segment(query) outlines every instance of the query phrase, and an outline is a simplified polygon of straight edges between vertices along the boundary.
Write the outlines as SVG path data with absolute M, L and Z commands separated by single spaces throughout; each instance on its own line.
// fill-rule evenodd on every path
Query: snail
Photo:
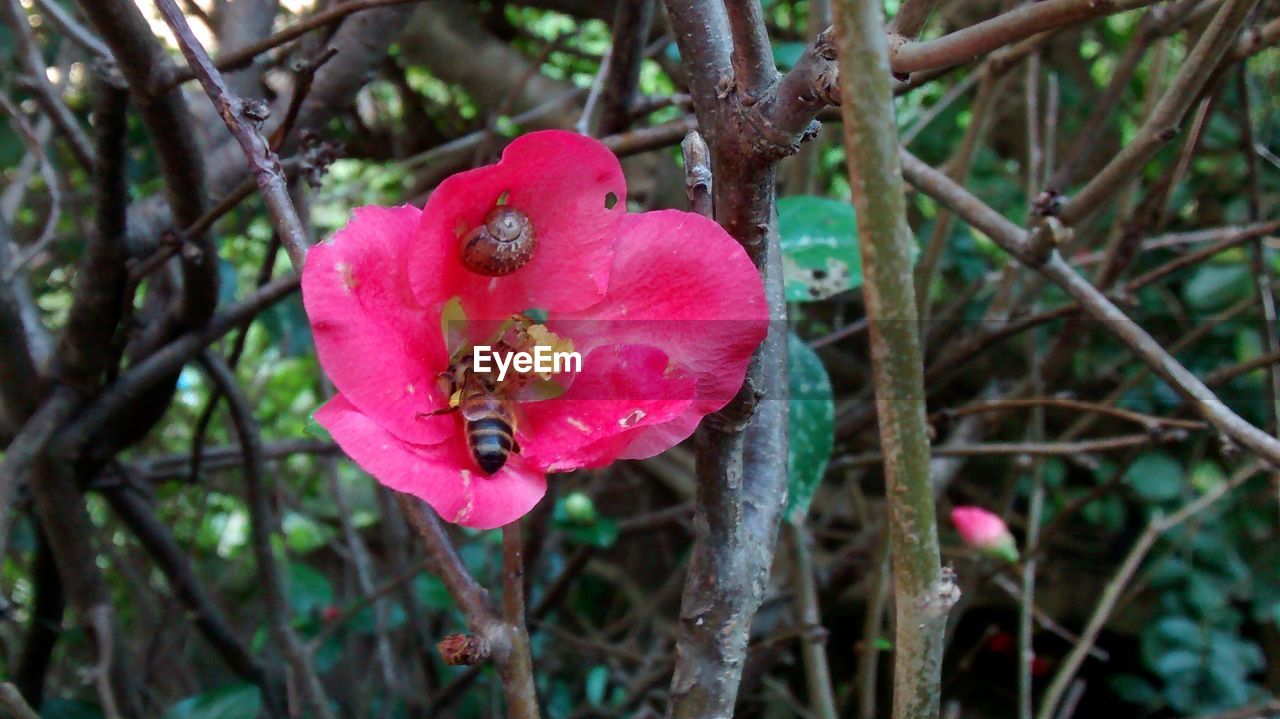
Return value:
M 484 223 L 467 233 L 462 239 L 460 251 L 463 265 L 473 272 L 488 276 L 503 276 L 511 274 L 529 262 L 536 248 L 537 241 L 533 226 L 527 215 L 509 206 L 503 205 L 494 208 L 486 215 Z

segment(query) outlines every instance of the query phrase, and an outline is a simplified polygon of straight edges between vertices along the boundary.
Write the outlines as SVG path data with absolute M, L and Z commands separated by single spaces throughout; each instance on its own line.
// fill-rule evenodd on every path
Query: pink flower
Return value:
M 983 508 L 972 506 L 958 506 L 951 510 L 951 520 L 964 542 L 984 554 L 1011 562 L 1019 560 L 1015 541 L 1004 521 L 998 516 Z
M 478 528 L 500 527 L 526 514 L 545 493 L 545 474 L 655 455 L 688 437 L 703 416 L 724 406 L 742 385 L 749 357 L 767 332 L 767 308 L 760 277 L 744 251 L 720 226 L 700 216 L 680 211 L 626 212 L 626 185 L 618 161 L 600 142 L 570 133 L 549 130 L 519 137 L 508 146 L 499 163 L 458 174 L 441 183 L 423 209 L 364 207 L 329 241 L 310 250 L 301 283 L 320 362 L 339 392 L 314 415 L 347 454 L 386 486 L 424 498 L 447 521 Z M 582 357 L 579 372 L 512 372 L 504 379 L 471 369 L 468 362 L 478 344 L 500 349 L 571 348 Z M 492 244 L 498 263 L 478 266 L 474 237 L 492 212 L 494 232 L 509 240 L 525 218 L 533 233 L 525 245 Z M 480 417 L 477 407 L 501 410 L 498 423 Z M 510 438 L 501 430 L 509 417 Z

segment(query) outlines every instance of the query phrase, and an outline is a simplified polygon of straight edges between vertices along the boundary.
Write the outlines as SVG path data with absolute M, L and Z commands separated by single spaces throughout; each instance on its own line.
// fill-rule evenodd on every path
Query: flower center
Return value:
M 478 380 L 492 392 L 505 398 L 521 401 L 536 401 L 555 397 L 564 392 L 564 385 L 559 376 L 582 371 L 582 356 L 573 350 L 573 340 L 558 335 L 541 322 L 536 321 L 525 313 L 514 314 L 497 326 L 484 341 L 468 341 L 467 321 L 457 297 L 448 302 L 442 315 L 442 326 L 450 353 L 450 366 L 442 377 L 448 386 L 451 406 L 457 406 L 460 400 L 460 391 L 471 377 Z

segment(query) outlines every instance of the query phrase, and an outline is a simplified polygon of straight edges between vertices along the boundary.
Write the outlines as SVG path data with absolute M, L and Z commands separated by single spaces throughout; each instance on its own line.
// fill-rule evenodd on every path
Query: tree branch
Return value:
M 1183 117 L 1198 97 L 1226 52 L 1232 46 L 1239 31 L 1257 0 L 1226 0 L 1186 58 L 1170 86 L 1134 136 L 1111 161 L 1078 192 L 1074 194 L 1058 215 L 1067 225 L 1076 225 L 1106 205 L 1106 200 L 1146 164 L 1163 145 L 1177 135 Z
M 598 135 L 609 135 L 623 131 L 629 125 L 630 109 L 638 86 L 646 42 L 653 22 L 655 0 L 637 0 L 633 2 L 618 3 L 613 24 L 612 43 L 608 57 L 609 68 L 602 85 L 600 96 L 600 112 L 597 128 Z
M 243 470 L 245 482 L 246 503 L 249 509 L 252 548 L 262 580 L 269 626 L 274 641 L 295 675 L 293 679 L 299 683 L 309 709 L 308 716 L 330 719 L 333 715 L 321 682 L 300 639 L 294 630 L 289 610 L 285 581 L 272 546 L 272 537 L 275 533 L 261 448 L 260 431 L 252 413 L 252 407 L 239 386 L 233 373 L 220 356 L 206 350 L 200 353 L 200 362 L 212 381 L 227 398 L 230 413 L 245 459 Z
M 765 24 L 760 0 L 727 0 L 724 6 L 733 43 L 732 63 L 734 80 L 740 93 L 755 98 L 772 89 L 778 78 L 771 45 Z
M 771 126 L 767 109 L 779 101 L 775 90 L 737 84 L 732 74 L 734 66 L 757 72 L 763 28 L 749 26 L 756 10 L 735 8 L 737 46 L 730 55 L 731 22 L 722 3 L 668 0 L 666 6 L 690 83 L 699 130 L 710 150 L 716 220 L 742 245 L 762 273 L 772 321 L 768 335 L 751 362 L 744 387 L 730 405 L 703 423 L 697 434 L 695 544 L 682 598 L 676 664 L 667 712 L 674 717 L 729 717 L 734 711 L 752 618 L 761 602 L 773 554 L 785 492 L 787 443 L 786 308 L 782 293 L 781 262 L 774 212 L 776 162 L 794 149 L 800 137 Z M 771 401 L 757 402 L 763 394 Z
M 1117 13 L 1151 4 L 1156 0 L 1045 0 L 1041 2 L 1024 5 L 990 19 L 932 40 L 901 43 L 891 49 L 890 61 L 893 72 L 905 74 L 948 67 L 970 61 L 993 50 L 1042 32 L 1059 28 L 1088 19 Z
M 1230 492 L 1260 472 L 1260 466 L 1252 464 L 1238 471 L 1230 478 L 1166 517 L 1157 512 L 1107 584 L 1081 636 L 1063 661 L 1041 700 L 1036 719 L 1052 719 L 1058 707 L 1077 672 L 1117 604 L 1123 591 L 1139 568 L 1147 553 L 1159 538 L 1189 519 L 1206 510 Z
M 163 81 L 173 70 L 173 66 L 135 3 L 130 0 L 81 0 L 82 9 L 108 46 L 133 95 L 140 114 L 154 141 L 165 183 L 165 194 L 177 225 L 185 227 L 196 222 L 203 212 L 205 195 L 203 155 L 198 147 L 191 117 L 179 90 L 163 90 Z M 211 316 L 216 306 L 218 281 L 216 248 L 206 234 L 187 238 L 195 250 L 182 255 L 184 299 L 180 314 L 187 328 L 198 326 Z
M 842 94 L 859 102 L 842 104 L 847 162 L 856 214 L 864 275 L 863 291 L 870 325 L 870 341 L 882 447 L 884 451 L 896 614 L 895 629 L 894 718 L 899 719 L 936 717 L 939 711 L 941 666 L 947 614 L 959 595 L 953 576 L 941 568 L 924 402 L 923 365 L 911 264 L 912 235 L 906 219 L 905 190 L 900 166 L 889 69 L 889 53 L 880 4 L 875 0 L 838 0 L 835 4 Z
M 519 538 L 506 536 L 509 530 L 504 530 L 504 582 L 507 619 L 500 618 L 490 607 L 488 594 L 467 571 L 435 514 L 416 498 L 402 493 L 395 494 L 404 515 L 421 539 L 432 565 L 432 570 L 442 581 L 462 612 L 472 633 L 479 639 L 499 670 L 507 703 L 507 716 L 517 719 L 538 719 L 539 713 L 532 683 L 532 670 L 528 652 L 527 638 L 518 638 L 521 630 L 511 622 L 516 612 L 523 613 L 523 584 L 519 589 L 509 586 L 512 581 L 523 582 L 523 570 L 519 567 L 521 550 Z
M 273 224 L 295 269 L 301 272 L 310 242 L 289 194 L 284 172 L 278 158 L 255 124 L 264 121 L 265 106 L 260 103 L 251 103 L 232 95 L 220 73 L 203 47 L 195 37 L 186 19 L 173 0 L 156 0 L 156 4 L 176 38 L 189 65 L 241 148 L 261 191 Z
M 1040 232 L 1028 234 L 942 174 L 903 150 L 902 155 L 904 174 L 915 187 L 942 203 L 989 237 L 1008 252 L 1058 285 L 1076 300 L 1086 312 L 1099 321 L 1180 395 L 1190 402 L 1207 421 L 1226 435 L 1274 464 L 1280 465 L 1280 441 L 1250 424 L 1229 409 L 1203 382 L 1174 359 L 1160 344 L 1116 307 L 1114 303 L 1070 267 L 1052 247 L 1052 238 L 1042 237 Z

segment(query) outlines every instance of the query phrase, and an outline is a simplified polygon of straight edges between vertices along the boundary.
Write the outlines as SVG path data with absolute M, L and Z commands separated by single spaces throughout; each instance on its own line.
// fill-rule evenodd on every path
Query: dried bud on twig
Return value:
M 472 635 L 452 634 L 446 636 L 437 644 L 437 648 L 444 662 L 451 666 L 470 666 L 479 664 L 488 660 L 490 656 L 490 649 L 487 643 L 482 638 Z

